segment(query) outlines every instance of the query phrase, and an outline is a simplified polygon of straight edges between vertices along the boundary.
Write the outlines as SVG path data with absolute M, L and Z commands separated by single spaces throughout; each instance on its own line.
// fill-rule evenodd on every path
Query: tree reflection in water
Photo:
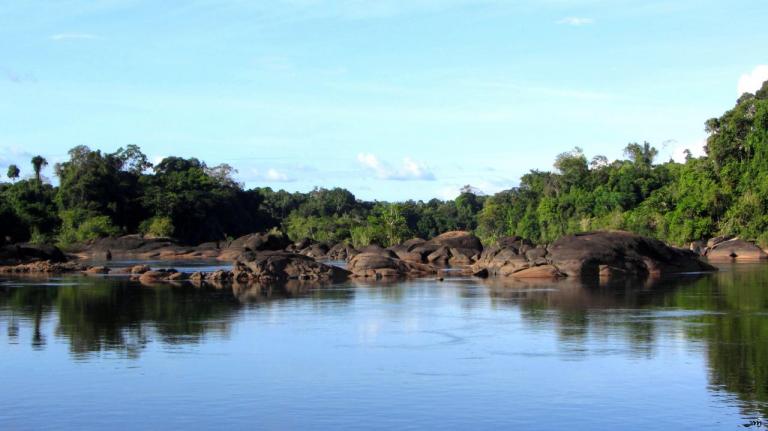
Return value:
M 619 335 L 627 338 L 633 355 L 652 358 L 657 340 L 663 336 L 659 331 L 670 330 L 669 325 L 659 324 L 671 318 L 684 320 L 684 335 L 690 341 L 702 343 L 706 350 L 711 385 L 714 390 L 724 390 L 738 397 L 746 416 L 768 417 L 768 267 L 764 265 L 740 265 L 725 267 L 716 275 L 684 276 L 641 283 L 629 281 L 598 285 L 588 285 L 567 281 L 557 283 L 545 282 L 527 282 L 505 283 L 497 280 L 487 282 L 492 303 L 496 306 L 518 306 L 525 321 L 534 326 L 555 322 L 563 349 L 570 358 L 586 359 L 584 346 L 586 337 Z
M 768 266 L 738 265 L 712 275 L 682 277 L 638 283 L 629 281 L 600 285 L 585 285 L 574 281 L 550 282 L 517 282 L 466 280 L 437 285 L 456 288 L 464 306 L 476 307 L 489 297 L 491 307 L 518 309 L 526 325 L 535 329 L 556 328 L 561 353 L 569 360 L 590 360 L 586 345 L 589 337 L 625 337 L 629 351 L 613 352 L 640 358 L 652 358 L 661 340 L 680 336 L 705 349 L 712 389 L 734 394 L 747 415 L 768 416 Z M 408 300 L 409 295 L 435 294 L 436 290 L 430 282 L 362 283 L 329 286 L 292 283 L 279 286 L 144 286 L 125 280 L 106 278 L 64 278 L 32 282 L 7 282 L 0 284 L 0 318 L 7 327 L 8 343 L 30 342 L 33 348 L 42 349 L 53 337 L 66 339 L 74 359 L 83 359 L 96 352 L 113 351 L 137 358 L 149 343 L 158 341 L 168 344 L 200 343 L 208 333 L 226 337 L 238 315 L 245 309 L 268 307 L 298 299 L 319 307 L 348 303 L 354 298 L 356 289 L 364 289 L 370 300 L 397 303 Z M 55 333 L 45 333 L 45 322 L 55 320 Z M 20 328 L 30 328 L 31 339 L 20 339 Z M 670 325 L 670 319 L 683 325 Z
M 8 309 L 0 315 L 7 321 L 9 342 L 16 342 L 19 332 L 19 320 L 29 321 L 32 327 L 32 346 L 39 349 L 45 347 L 46 337 L 41 328 L 42 321 L 53 316 L 58 318 L 54 336 L 66 339 L 74 358 L 85 359 L 91 353 L 105 351 L 119 351 L 130 357 L 137 357 L 150 341 L 160 341 L 167 344 L 198 343 L 208 333 L 226 336 L 235 317 L 244 306 L 268 306 L 276 301 L 294 298 L 334 299 L 344 301 L 350 298 L 350 290 L 324 289 L 320 286 L 295 283 L 269 286 L 251 285 L 216 286 L 194 287 L 189 285 L 177 286 L 166 285 L 142 286 L 124 279 L 102 278 L 65 278 L 61 279 L 37 279 L 35 284 L 24 283 L 17 286 L 6 284 L 0 286 L 0 309 Z

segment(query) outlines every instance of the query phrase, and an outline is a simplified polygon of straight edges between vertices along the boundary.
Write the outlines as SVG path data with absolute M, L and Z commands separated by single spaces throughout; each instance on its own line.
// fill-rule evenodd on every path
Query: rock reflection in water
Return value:
M 648 358 L 652 357 L 660 339 L 677 334 L 662 331 L 674 331 L 675 327 L 665 324 L 671 320 L 682 319 L 684 336 L 691 342 L 701 342 L 706 350 L 711 384 L 714 390 L 723 390 L 738 397 L 746 417 L 768 417 L 768 268 L 758 266 L 734 265 L 717 274 L 703 275 L 690 275 L 639 282 L 632 280 L 590 285 L 572 281 L 516 281 L 490 280 L 485 282 L 493 306 L 519 308 L 523 319 L 535 327 L 546 327 L 554 321 L 560 340 L 559 346 L 570 359 L 588 360 L 587 337 L 626 336 L 631 350 L 630 354 Z
M 18 342 L 20 321 L 29 322 L 32 332 L 30 343 L 36 349 L 44 348 L 49 337 L 65 338 L 74 358 L 85 359 L 92 353 L 106 351 L 118 351 L 129 357 L 137 357 L 150 341 L 158 341 L 168 344 L 199 343 L 207 333 L 226 337 L 234 320 L 244 304 L 268 305 L 275 301 L 307 297 L 345 301 L 351 299 L 352 291 L 348 289 L 325 289 L 324 285 L 293 282 L 275 285 L 208 285 L 197 287 L 188 284 L 144 286 L 124 279 L 94 278 L 50 278 L 38 277 L 33 284 L 28 277 L 23 283 L 7 283 L 0 285 L 0 312 L 0 318 L 6 320 L 8 341 L 13 343 Z M 43 323 L 54 316 L 58 321 L 52 334 L 44 334 Z
M 615 280 L 601 284 L 587 285 L 568 279 L 557 282 L 539 280 L 513 281 L 498 279 L 397 280 L 359 281 L 337 284 L 291 282 L 280 285 L 223 284 L 195 286 L 189 284 L 144 286 L 124 278 L 69 277 L 10 280 L 0 283 L 0 326 L 4 326 L 8 344 L 25 344 L 39 350 L 48 348 L 55 340 L 64 340 L 73 358 L 80 360 L 101 352 L 115 352 L 130 358 L 139 358 L 149 344 L 175 345 L 204 343 L 209 336 L 227 339 L 245 312 L 311 303 L 315 310 L 326 304 L 339 304 L 355 312 L 386 319 L 387 313 L 381 313 L 382 304 L 395 305 L 393 316 L 400 319 L 408 313 L 426 312 L 439 319 L 443 309 L 420 308 L 439 301 L 442 307 L 462 307 L 470 315 L 485 308 L 495 312 L 490 318 L 504 319 L 506 313 L 522 319 L 522 330 L 546 338 L 554 331 L 555 350 L 536 352 L 526 346 L 513 346 L 507 354 L 526 355 L 554 355 L 565 361 L 589 361 L 596 357 L 612 356 L 641 360 L 656 360 L 663 351 L 681 346 L 706 359 L 711 390 L 737 400 L 745 417 L 768 417 L 768 266 L 738 265 L 710 275 L 689 275 L 643 282 Z M 462 321 L 455 332 L 467 340 L 474 340 L 472 331 L 461 333 Z M 324 310 L 312 318 L 324 319 Z M 619 342 L 594 343 L 606 339 Z

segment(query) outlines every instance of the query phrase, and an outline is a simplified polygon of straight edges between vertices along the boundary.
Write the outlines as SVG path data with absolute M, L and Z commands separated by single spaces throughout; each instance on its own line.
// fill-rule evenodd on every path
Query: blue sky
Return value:
M 136 143 L 154 160 L 167 155 L 196 156 L 211 165 L 227 162 L 238 169 L 238 179 L 247 184 L 306 191 L 315 186 L 348 188 L 361 198 L 395 200 L 454 196 L 465 183 L 489 193 L 512 187 L 529 169 L 550 169 L 556 155 L 579 145 L 589 157 L 600 154 L 617 159 L 628 142 L 646 140 L 660 148 L 663 157 L 702 146 L 704 121 L 731 108 L 741 89 L 749 89 L 768 76 L 768 34 L 765 30 L 767 1 L 491 0 L 286 0 L 280 1 L 210 0 L 184 1 L 104 0 L 0 1 L 0 170 L 15 161 L 29 174 L 29 156 L 40 153 L 53 162 L 64 160 L 68 149 L 79 144 L 108 151 Z

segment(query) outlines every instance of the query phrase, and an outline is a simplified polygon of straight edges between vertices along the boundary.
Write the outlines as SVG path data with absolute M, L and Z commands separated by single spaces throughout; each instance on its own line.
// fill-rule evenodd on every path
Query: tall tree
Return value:
M 42 168 L 48 165 L 48 161 L 39 154 L 31 159 L 31 164 L 32 164 L 37 182 L 40 183 L 41 181 L 41 172 Z
M 20 174 L 20 171 L 17 165 L 13 164 L 12 164 L 8 166 L 7 175 L 8 178 L 15 182 L 18 178 Z

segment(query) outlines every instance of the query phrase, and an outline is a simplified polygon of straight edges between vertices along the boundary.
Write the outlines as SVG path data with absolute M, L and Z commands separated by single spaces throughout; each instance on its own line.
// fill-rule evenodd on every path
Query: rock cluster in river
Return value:
M 336 281 L 348 278 L 375 278 L 441 276 L 441 272 L 448 267 L 463 274 L 472 274 L 483 277 L 544 278 L 574 277 L 579 278 L 662 275 L 671 273 L 713 271 L 713 267 L 703 261 L 692 251 L 671 247 L 659 241 L 622 231 L 596 232 L 566 236 L 546 246 L 536 246 L 530 241 L 517 237 L 500 238 L 496 245 L 484 247 L 479 238 L 468 232 L 453 230 L 429 240 L 415 238 L 388 248 L 372 245 L 358 249 L 343 243 L 331 245 L 305 240 L 290 242 L 280 233 L 260 233 L 243 236 L 226 244 L 208 244 L 202 249 L 217 250 L 217 257 L 228 256 L 233 262 L 232 270 L 187 274 L 172 270 L 153 270 L 144 264 L 129 268 L 110 268 L 106 266 L 87 266 L 50 260 L 0 267 L 0 272 L 33 273 L 82 272 L 88 274 L 128 274 L 146 284 L 179 281 L 227 283 L 232 282 L 268 282 L 294 280 Z M 753 244 L 734 238 L 712 239 L 702 251 L 708 258 L 715 259 L 720 257 L 763 258 L 766 254 Z M 169 245 L 168 240 L 144 240 L 134 236 L 92 243 L 92 249 L 107 250 L 111 247 L 124 246 L 131 250 L 143 250 L 165 256 L 163 249 Z M 24 253 L 59 258 L 64 254 L 54 249 Z M 347 260 L 347 269 L 320 262 L 323 260 Z M 123 252 L 115 248 L 117 257 Z
M 247 251 L 237 257 L 233 265 L 232 278 L 240 282 L 256 281 L 263 282 L 294 280 L 323 280 L 340 281 L 347 278 L 349 272 L 338 267 L 324 264 L 309 256 L 282 251 L 265 251 L 261 252 Z

